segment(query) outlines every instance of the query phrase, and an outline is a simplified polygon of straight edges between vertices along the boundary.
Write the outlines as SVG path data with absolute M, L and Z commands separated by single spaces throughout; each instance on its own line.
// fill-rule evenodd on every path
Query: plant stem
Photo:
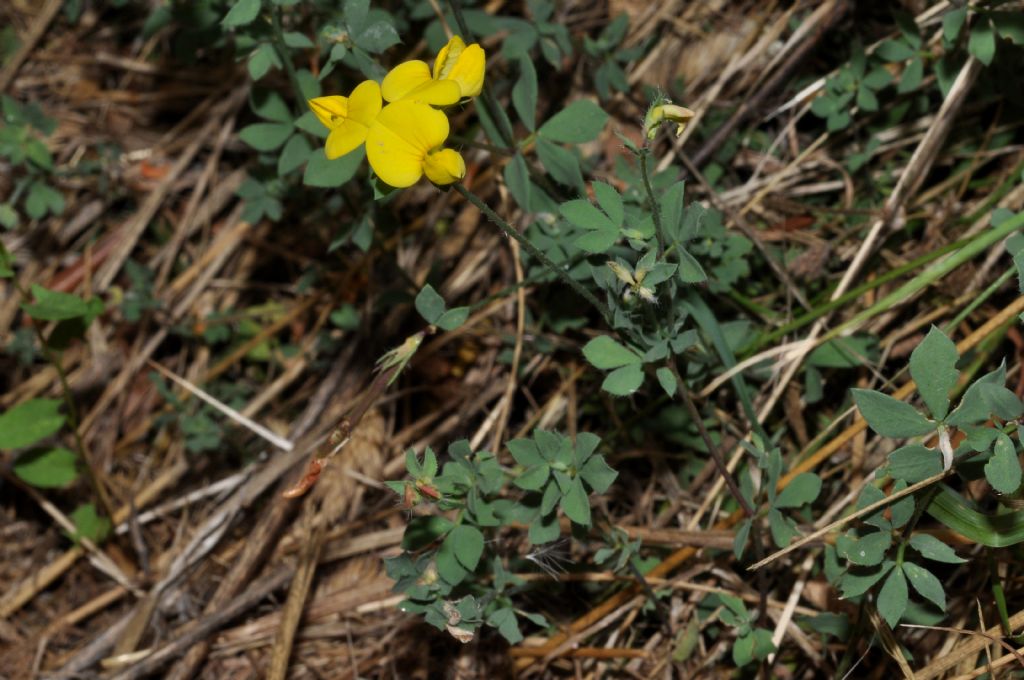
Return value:
M 77 452 L 84 463 L 87 477 L 105 514 L 113 521 L 115 514 L 115 509 L 111 499 L 106 489 L 100 481 L 100 476 L 87 452 L 84 441 L 79 431 L 79 423 L 77 415 L 77 408 L 72 395 L 66 372 L 60 362 L 59 357 L 55 356 L 53 350 L 47 343 L 39 324 L 33 320 L 32 327 L 34 332 L 40 343 L 44 357 L 49 364 L 53 366 L 58 375 L 63 399 L 68 410 L 67 422 L 72 432 Z M 31 297 L 18 281 L 13 282 L 23 300 L 27 302 Z
M 303 103 L 306 98 L 299 83 L 297 72 L 291 59 L 289 51 L 283 39 L 283 30 L 280 18 L 280 7 L 271 12 L 274 48 L 283 64 L 288 77 L 296 96 L 296 114 L 301 115 L 304 110 Z
M 975 236 L 961 248 L 943 260 L 935 263 L 912 279 L 875 302 L 872 306 L 858 313 L 850 319 L 832 329 L 821 337 L 820 343 L 848 333 L 879 314 L 890 310 L 894 305 L 902 303 L 928 286 L 941 279 L 950 272 L 1003 239 L 1024 228 L 1024 214 L 1017 214 Z
M 691 418 L 695 423 L 703 441 L 710 454 L 715 465 L 732 495 L 753 525 L 749 534 L 756 561 L 762 560 L 764 556 L 764 546 L 761 533 L 753 524 L 756 520 L 756 510 L 742 493 L 728 469 L 725 460 L 718 448 L 711 439 L 701 417 L 677 368 L 674 357 L 669 357 L 668 366 L 677 382 L 677 391 L 680 395 Z M 769 589 L 766 572 L 759 571 L 757 577 L 757 588 L 760 596 L 758 621 L 760 625 L 767 625 L 767 597 Z
M 683 401 L 689 415 L 696 425 L 700 435 L 715 465 L 726 484 L 731 494 L 741 507 L 748 518 L 754 517 L 755 510 L 748 500 L 744 497 L 738 486 L 727 468 L 725 461 L 717 447 L 712 441 L 700 415 L 690 395 L 687 387 L 675 364 L 674 359 L 670 359 L 669 367 L 677 381 L 677 391 Z
M 497 146 L 483 142 L 479 142 L 468 138 L 456 135 L 452 135 L 447 139 L 453 143 L 480 149 L 485 150 L 493 154 L 497 154 L 503 156 L 511 156 L 515 154 L 515 150 Z
M 660 258 L 664 255 L 666 248 L 666 239 L 660 213 L 660 208 L 654 194 L 653 187 L 649 178 L 648 165 L 649 149 L 645 143 L 639 154 L 637 154 L 643 182 L 654 224 L 656 236 L 658 243 L 658 254 Z
M 115 509 L 108 493 L 101 481 L 99 474 L 86 450 L 85 444 L 80 432 L 76 406 L 73 400 L 66 372 L 58 358 L 53 356 L 51 351 L 44 342 L 44 354 L 49 362 L 53 365 L 58 374 L 63 397 L 68 409 L 68 423 L 71 429 L 77 450 L 84 463 L 91 484 L 106 515 L 114 522 Z M 43 342 L 41 334 L 39 334 L 40 341 Z
M 1007 605 L 1004 591 L 993 554 L 991 549 L 985 549 L 993 598 L 997 608 L 1004 637 L 1008 638 L 1015 644 L 1020 644 L 1021 636 L 1015 636 L 1012 631 L 1012 626 L 1010 625 Z
M 717 469 L 728 487 L 731 494 L 749 519 L 755 516 L 755 509 L 742 494 L 727 468 L 724 458 L 709 436 L 702 419 L 677 368 L 674 358 L 670 358 L 667 365 L 677 381 L 677 391 L 681 397 L 688 413 L 696 425 L 703 441 Z M 653 220 L 658 244 L 658 255 L 663 258 L 667 241 L 660 213 L 660 206 L 657 200 L 649 177 L 648 164 L 650 150 L 646 143 L 637 154 L 643 183 Z M 674 306 L 670 304 L 668 308 L 668 325 L 667 334 L 672 335 L 674 328 Z
M 357 428 L 365 414 L 377 401 L 405 366 L 405 362 L 398 362 L 380 370 L 370 385 L 363 391 L 362 396 L 353 409 L 339 420 L 328 436 L 313 453 L 307 463 L 305 473 L 287 490 L 281 495 L 287 499 L 295 499 L 304 495 L 316 484 L 327 461 L 334 457 L 350 442 L 353 431 Z M 420 331 L 420 339 L 434 331 Z
M 785 336 L 811 323 L 817 319 L 853 300 L 859 299 L 867 292 L 875 289 L 914 270 L 966 245 L 971 239 L 965 239 L 938 248 L 918 258 L 884 273 L 873 279 L 849 291 L 836 299 L 827 301 L 805 313 L 803 315 L 758 339 L 754 351 L 758 350 Z M 826 295 L 832 291 L 826 290 Z
M 491 94 L 489 88 L 485 85 L 480 96 L 492 119 L 497 123 L 505 145 L 511 148 L 515 147 L 515 139 L 510 121 L 504 109 L 499 106 Z M 469 43 L 474 42 L 475 38 L 466 21 L 462 11 L 460 0 L 449 0 L 449 5 L 465 41 Z
M 554 262 L 522 234 L 498 215 L 480 198 L 461 183 L 456 183 L 454 188 L 480 210 L 507 236 L 516 240 L 530 255 L 538 260 L 579 295 L 596 308 L 610 327 L 612 326 L 612 315 L 608 307 L 577 281 L 572 278 L 565 269 Z
M 666 257 L 667 247 L 667 241 L 660 211 L 660 205 L 655 196 L 653 188 L 649 178 L 648 161 L 650 150 L 646 138 L 644 144 L 639 153 L 638 158 L 643 182 L 654 224 L 658 247 L 658 259 Z M 665 335 L 671 337 L 675 332 L 675 305 L 674 300 L 667 305 L 668 327 Z
M 977 294 L 953 319 L 944 326 L 944 330 L 947 335 L 952 335 L 954 329 L 976 309 L 987 300 L 1005 283 L 1016 273 L 1016 266 L 1011 266 L 982 292 Z

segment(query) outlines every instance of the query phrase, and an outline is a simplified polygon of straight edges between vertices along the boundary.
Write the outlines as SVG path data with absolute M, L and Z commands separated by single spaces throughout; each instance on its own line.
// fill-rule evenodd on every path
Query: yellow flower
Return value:
M 367 160 L 379 178 L 388 185 L 400 188 L 413 185 L 425 174 L 432 183 L 441 185 L 456 182 L 465 177 L 465 163 L 457 151 L 441 148 L 449 133 L 448 118 L 441 112 L 424 103 L 413 101 L 400 101 L 384 107 L 371 126 L 366 137 Z
M 484 50 L 477 44 L 466 45 L 458 35 L 454 35 L 440 51 L 435 61 L 433 72 L 433 78 L 437 80 L 448 79 L 459 83 L 462 97 L 475 97 L 482 91 L 486 59 Z
M 653 140 L 657 129 L 663 122 L 673 122 L 677 124 L 676 137 L 680 137 L 688 124 L 695 116 L 695 112 L 687 108 L 665 102 L 652 106 L 646 117 L 644 126 L 648 140 Z
M 453 104 L 462 98 L 475 97 L 482 91 L 485 63 L 485 51 L 477 44 L 466 45 L 459 36 L 453 36 L 438 54 L 432 71 L 425 62 L 418 60 L 405 62 L 392 69 L 383 80 L 382 87 L 383 98 L 389 102 L 408 100 L 438 106 L 445 106 Z
M 325 152 L 328 159 L 335 159 L 352 151 L 365 141 L 370 127 L 382 109 L 381 89 L 375 81 L 367 80 L 356 87 L 349 97 L 337 96 L 319 97 L 308 101 L 309 107 L 321 122 L 330 130 L 326 143 Z

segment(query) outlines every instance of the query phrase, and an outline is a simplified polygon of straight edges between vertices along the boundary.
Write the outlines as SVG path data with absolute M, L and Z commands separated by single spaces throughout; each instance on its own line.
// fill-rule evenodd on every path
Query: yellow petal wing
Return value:
M 325 96 L 308 100 L 307 103 L 309 107 L 324 126 L 332 130 L 348 117 L 349 105 L 348 98 L 341 96 Z
M 354 120 L 349 119 L 344 121 L 329 133 L 325 146 L 325 154 L 327 158 L 332 160 L 347 154 L 358 147 L 367 139 L 368 127 Z
M 366 146 L 368 161 L 379 178 L 388 185 L 401 188 L 410 186 L 416 183 L 422 175 L 422 157 L 402 139 L 388 128 L 374 124 L 368 133 Z
M 430 68 L 425 62 L 418 60 L 412 60 L 398 65 L 385 76 L 381 86 L 383 98 L 389 102 L 396 102 L 400 100 L 411 91 L 431 80 Z
M 448 71 L 447 78 L 459 84 L 462 97 L 475 97 L 481 93 L 483 85 L 486 59 L 484 50 L 477 44 L 473 44 L 466 47 L 461 53 L 452 68 Z
M 348 117 L 368 128 L 373 121 L 380 112 L 382 108 L 381 88 L 375 81 L 367 80 L 358 85 L 350 95 L 348 103 Z
M 430 80 L 405 94 L 401 99 L 437 106 L 446 106 L 456 103 L 461 97 L 461 88 L 457 82 L 450 80 Z

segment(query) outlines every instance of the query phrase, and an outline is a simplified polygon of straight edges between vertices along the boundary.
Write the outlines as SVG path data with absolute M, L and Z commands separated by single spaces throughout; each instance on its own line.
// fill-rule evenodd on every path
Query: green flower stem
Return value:
M 757 518 L 757 510 L 745 497 L 730 472 L 721 452 L 711 439 L 698 410 L 691 397 L 683 377 L 678 370 L 674 355 L 668 357 L 668 367 L 675 378 L 677 386 L 677 392 L 682 399 L 689 415 L 695 424 L 715 466 L 733 497 L 739 505 L 745 515 L 752 524 L 750 538 L 756 561 L 762 561 L 765 553 L 761 530 L 753 525 Z M 767 574 L 763 569 L 757 573 L 757 589 L 760 595 L 758 625 L 766 625 L 768 585 Z
M 273 35 L 273 45 L 283 65 L 296 96 L 296 114 L 301 116 L 305 109 L 304 103 L 306 99 L 299 82 L 297 72 L 291 59 L 289 50 L 283 39 L 283 30 L 280 18 L 281 8 L 277 7 L 271 12 Z
M 612 326 L 612 315 L 608 307 L 598 299 L 579 282 L 573 279 L 564 268 L 556 264 L 527 238 L 498 215 L 474 193 L 461 183 L 455 183 L 455 189 L 480 210 L 507 236 L 516 240 L 531 256 L 535 258 L 568 285 L 579 295 L 596 308 L 609 326 Z
M 753 518 L 756 513 L 755 509 L 743 495 L 728 469 L 723 456 L 710 437 L 704 425 L 703 420 L 693 401 L 682 375 L 678 371 L 674 358 L 670 356 L 667 366 L 676 379 L 677 390 L 691 419 L 697 427 L 700 435 L 716 467 L 734 498 L 748 518 Z M 660 212 L 660 205 L 655 196 L 648 169 L 649 147 L 646 142 L 637 154 L 643 183 L 650 212 L 654 223 L 659 257 L 665 256 L 667 240 Z M 668 329 L 662 332 L 666 335 L 671 334 L 674 327 L 674 305 L 668 305 Z
M 655 228 L 655 232 L 658 245 L 658 258 L 665 258 L 668 250 L 667 245 L 667 240 L 660 212 L 660 204 L 656 198 L 649 176 L 648 163 L 650 148 L 645 137 L 644 145 L 637 154 L 643 183 Z M 668 316 L 666 336 L 670 336 L 675 330 L 675 304 L 669 304 L 667 311 Z M 671 246 L 675 247 L 676 243 Z
M 718 472 L 721 476 L 731 495 L 736 501 L 747 518 L 753 521 L 758 512 L 743 494 L 728 468 L 722 453 L 712 440 L 704 424 L 702 416 L 694 403 L 684 379 L 677 368 L 675 357 L 670 355 L 666 364 L 676 380 L 677 391 L 690 418 L 694 422 Z M 667 251 L 667 240 L 660 212 L 660 204 L 655 195 L 650 179 L 648 164 L 650 149 L 646 139 L 644 144 L 637 154 L 644 188 L 655 228 L 659 258 L 664 258 Z M 766 604 L 768 590 L 766 576 L 759 572 L 757 579 L 758 590 L 760 595 L 760 611 L 759 622 L 764 624 L 767 610 Z M 759 530 L 753 529 L 751 538 L 756 559 L 763 559 L 764 549 Z M 662 331 L 664 336 L 671 336 L 675 327 L 675 305 L 669 304 L 668 309 L 667 328 Z
M 648 167 L 648 160 L 650 152 L 649 147 L 645 144 L 637 155 L 638 159 L 643 183 L 646 193 L 655 228 L 656 237 L 658 242 L 658 254 L 660 258 L 664 255 L 666 248 L 666 237 L 664 231 L 660 213 L 660 207 L 655 197 L 653 187 L 650 181 Z
M 492 119 L 497 123 L 504 142 L 510 148 L 515 145 L 515 137 L 513 133 L 511 122 L 503 108 L 499 106 L 497 102 L 491 94 L 489 89 L 485 84 L 480 96 Z M 475 42 L 475 38 L 466 21 L 462 11 L 460 0 L 449 0 L 449 5 L 466 43 Z
M 748 518 L 753 518 L 757 512 L 742 493 L 729 471 L 725 461 L 718 448 L 711 439 L 700 414 L 690 395 L 683 378 L 676 367 L 674 357 L 670 357 L 668 367 L 676 379 L 677 391 L 683 401 L 688 413 L 695 424 L 704 443 L 710 454 L 715 465 L 734 498 Z

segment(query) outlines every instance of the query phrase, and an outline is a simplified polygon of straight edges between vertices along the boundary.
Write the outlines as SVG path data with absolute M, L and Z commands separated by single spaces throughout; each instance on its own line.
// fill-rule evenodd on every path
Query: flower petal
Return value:
M 466 46 L 461 37 L 457 35 L 453 35 L 446 45 L 440 50 L 434 64 L 433 73 L 433 78 L 438 80 L 446 78 Z
M 378 122 L 403 138 L 420 153 L 422 159 L 429 152 L 442 146 L 449 133 L 449 122 L 444 113 L 419 102 L 403 101 L 387 106 L 379 115 L 375 124 Z
M 373 121 L 380 112 L 382 108 L 381 88 L 375 81 L 367 80 L 357 86 L 351 93 L 348 104 L 348 117 L 368 128 Z
M 367 136 L 367 158 L 374 171 L 383 182 L 391 186 L 400 188 L 411 186 L 417 182 L 423 174 L 422 157 L 387 128 L 380 126 L 373 126 Z
M 430 80 L 409 92 L 402 97 L 402 101 L 412 101 L 437 106 L 447 106 L 458 102 L 461 97 L 461 88 L 457 82 L 450 80 Z
M 418 60 L 412 60 L 398 65 L 385 76 L 381 88 L 384 99 L 389 102 L 396 102 L 400 100 L 409 92 L 431 80 L 430 68 L 425 62 Z
M 483 85 L 486 59 L 484 50 L 477 44 L 473 44 L 466 47 L 459 56 L 456 62 L 448 72 L 447 79 L 457 82 L 461 88 L 461 97 L 475 97 L 481 93 Z
M 348 117 L 349 107 L 349 103 L 347 98 L 342 96 L 325 96 L 308 100 L 307 103 L 309 107 L 323 125 L 329 129 L 333 129 L 339 125 L 342 121 Z
M 424 162 L 429 152 L 441 146 L 448 135 L 449 125 L 445 115 L 425 104 L 408 101 L 402 101 L 385 106 L 371 126 L 366 139 L 367 156 L 371 166 L 383 182 L 392 186 L 403 187 L 411 186 L 422 176 Z
M 465 162 L 459 153 L 451 149 L 443 149 L 427 154 L 423 164 L 424 171 L 429 180 L 435 184 L 442 185 L 454 183 L 465 177 L 466 171 Z
M 369 127 L 349 118 L 337 126 L 329 133 L 325 146 L 325 154 L 328 159 L 332 160 L 347 154 L 355 149 L 366 140 Z

